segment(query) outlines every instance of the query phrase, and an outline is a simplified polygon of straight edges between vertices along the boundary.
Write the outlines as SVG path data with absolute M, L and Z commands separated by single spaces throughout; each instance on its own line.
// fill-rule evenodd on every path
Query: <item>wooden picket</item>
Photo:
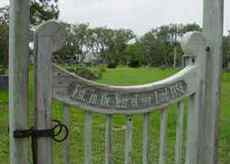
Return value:
M 160 149 L 159 160 L 159 164 L 166 164 L 167 160 L 167 129 L 168 117 L 168 113 L 166 109 L 162 109 L 161 112 L 161 120 L 160 135 Z
M 183 160 L 183 150 L 184 134 L 184 103 L 185 102 L 182 101 L 178 102 L 178 104 L 177 109 L 178 107 L 177 115 L 177 119 L 176 134 L 176 138 L 175 155 L 175 163 L 178 164 L 182 164 Z
M 105 135 L 105 164 L 111 164 L 113 163 L 112 154 L 112 115 L 107 115 L 106 118 L 106 128 L 105 132 L 106 130 Z
M 148 164 L 149 162 L 149 146 L 150 148 L 149 143 L 150 143 L 149 140 L 149 128 L 150 130 L 149 123 L 150 115 L 149 113 L 145 113 L 144 115 L 143 130 L 143 152 L 142 156 L 143 160 L 143 164 Z
M 132 144 L 133 140 L 132 142 L 133 129 L 132 116 L 127 116 L 127 127 L 125 137 L 125 162 L 123 163 L 128 164 L 132 164 L 132 152 L 133 146 Z
M 92 164 L 92 114 L 91 112 L 87 112 L 85 116 L 85 120 L 84 135 L 84 140 L 85 138 L 84 145 L 84 153 L 85 151 L 84 158 L 85 164 Z
M 63 155 L 64 155 L 63 159 L 64 157 L 64 164 L 70 164 L 70 138 L 68 137 L 64 142 Z M 70 130 L 70 113 L 69 109 L 70 110 L 68 105 L 64 104 L 63 103 L 63 108 L 64 114 L 63 112 L 64 118 L 63 116 L 64 122 L 64 123 Z

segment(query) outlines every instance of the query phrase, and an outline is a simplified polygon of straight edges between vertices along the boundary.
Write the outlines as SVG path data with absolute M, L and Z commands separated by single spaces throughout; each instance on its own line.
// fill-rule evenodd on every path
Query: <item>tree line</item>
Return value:
M 199 31 L 202 29 L 196 24 L 189 24 L 185 25 L 179 24 L 173 24 L 161 26 L 153 29 L 149 32 L 145 33 L 143 36 L 139 37 L 130 29 L 112 29 L 105 27 L 97 27 L 93 28 L 88 24 L 83 24 L 75 25 L 63 23 L 63 26 L 65 26 L 66 32 L 67 37 L 65 46 L 62 50 L 55 54 L 55 58 L 56 62 L 61 63 L 69 62 L 73 64 L 86 63 L 102 64 L 106 64 L 110 67 L 114 67 L 118 65 L 128 65 L 134 67 L 145 65 L 152 66 L 171 66 L 174 61 L 174 56 L 176 52 L 177 62 L 181 59 L 182 54 L 183 54 L 180 46 L 179 41 L 183 34 L 190 31 Z M 175 49 L 177 50 L 175 53 Z
M 172 24 L 160 26 L 152 29 L 141 36 L 136 35 L 131 29 L 113 29 L 105 27 L 92 27 L 88 24 L 79 24 L 77 25 L 62 23 L 66 30 L 66 42 L 64 48 L 54 55 L 55 61 L 62 64 L 64 63 L 77 64 L 87 63 L 94 64 L 105 64 L 111 67 L 115 67 L 118 65 L 127 65 L 132 67 L 147 66 L 159 67 L 160 66 L 166 67 L 179 66 L 182 64 L 182 60 L 183 52 L 179 42 L 185 33 L 193 31 L 202 31 L 202 29 L 197 23 L 187 24 Z M 226 67 L 230 61 L 230 34 L 224 36 L 224 67 Z
M 105 64 L 112 68 L 118 65 L 127 65 L 132 67 L 147 66 L 159 67 L 160 66 L 166 67 L 179 66 L 181 63 L 183 52 L 180 46 L 179 41 L 186 32 L 195 31 L 202 31 L 201 27 L 197 23 L 189 24 L 172 24 L 160 26 L 152 29 L 141 36 L 136 35 L 131 29 L 113 29 L 106 27 L 91 27 L 90 24 L 70 24 L 63 22 L 63 25 L 66 30 L 66 40 L 64 48 L 54 54 L 54 61 L 61 64 L 67 63 L 72 64 Z M 56 0 L 32 0 L 31 3 L 30 13 L 31 25 L 34 26 L 38 25 L 44 21 L 51 19 L 58 19 L 59 14 L 58 1 Z M 4 67 L 8 67 L 8 46 L 9 20 L 8 7 L 0 8 L 0 64 Z M 230 33 L 226 36 L 224 36 L 224 66 L 226 67 L 230 60 Z

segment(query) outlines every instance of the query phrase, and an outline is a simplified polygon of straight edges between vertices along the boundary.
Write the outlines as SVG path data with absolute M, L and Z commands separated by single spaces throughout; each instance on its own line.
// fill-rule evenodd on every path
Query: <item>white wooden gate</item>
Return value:
M 82 78 L 75 75 L 52 63 L 51 59 L 52 53 L 63 47 L 64 41 L 64 31 L 59 23 L 52 21 L 43 24 L 35 31 L 34 35 L 36 58 L 36 113 L 35 130 L 45 131 L 53 128 L 51 112 L 51 105 L 53 98 L 61 101 L 64 105 L 65 124 L 68 125 L 68 109 L 69 105 L 79 107 L 85 110 L 84 145 L 85 164 L 92 164 L 92 116 L 95 112 L 106 116 L 105 143 L 105 164 L 113 164 L 112 123 L 113 116 L 119 114 L 127 116 L 127 126 L 125 138 L 125 158 L 124 163 L 129 164 L 133 163 L 132 158 L 132 115 L 143 115 L 144 120 L 143 125 L 143 148 L 142 163 L 146 164 L 150 163 L 148 149 L 149 151 L 149 121 L 150 113 L 161 110 L 161 114 L 159 164 L 166 164 L 167 158 L 167 117 L 170 104 L 178 103 L 178 113 L 176 134 L 175 161 L 171 163 L 182 164 L 217 164 L 217 131 L 219 99 L 219 79 L 221 67 L 221 52 L 222 46 L 223 14 L 222 15 L 223 2 L 214 0 L 204 0 L 204 33 L 195 32 L 186 34 L 181 44 L 185 54 L 185 59 L 186 67 L 182 70 L 174 75 L 166 79 L 146 85 L 121 87 L 99 84 Z M 11 164 L 28 164 L 28 139 L 25 138 L 21 133 L 27 131 L 27 114 L 26 116 L 28 95 L 27 96 L 28 68 L 27 61 L 28 39 L 26 35 L 28 34 L 28 0 L 22 0 L 19 4 L 16 0 L 12 0 L 11 4 L 10 43 L 10 114 Z M 43 134 L 36 140 L 36 164 L 52 164 L 52 138 Z M 186 134 L 184 131 L 184 100 L 187 97 L 189 101 L 188 118 L 188 124 Z M 69 159 L 69 143 L 67 139 L 65 142 L 64 161 L 65 164 L 71 163 L 71 159 Z M 182 152 L 183 138 L 184 133 L 187 137 L 186 144 L 186 154 L 184 157 Z M 18 57 L 17 53 L 23 55 Z M 181 159 L 185 158 L 185 162 Z
M 85 118 L 84 139 L 85 164 L 92 164 L 92 113 L 100 113 L 106 116 L 105 149 L 105 160 L 106 164 L 111 164 L 113 160 L 112 149 L 112 119 L 114 115 L 122 114 L 127 116 L 127 125 L 125 141 L 125 164 L 133 164 L 131 155 L 132 151 L 132 116 L 138 114 L 144 116 L 143 135 L 143 164 L 147 164 L 150 162 L 148 158 L 149 142 L 149 114 L 157 110 L 161 111 L 160 145 L 159 156 L 159 164 L 166 164 L 167 158 L 167 115 L 169 108 L 166 108 L 173 103 L 178 103 L 178 115 L 176 136 L 175 161 L 176 164 L 182 164 L 182 159 L 186 159 L 186 164 L 197 164 L 199 159 L 199 154 L 202 149 L 200 146 L 200 138 L 202 138 L 202 127 L 200 126 L 203 115 L 201 114 L 205 104 L 204 95 L 206 91 L 206 58 L 209 52 L 209 48 L 203 35 L 199 32 L 189 33 L 183 38 L 182 45 L 185 55 L 185 59 L 186 67 L 182 70 L 169 78 L 149 84 L 137 86 L 130 86 L 122 87 L 99 84 L 79 77 L 52 63 L 51 59 L 52 53 L 61 48 L 64 43 L 64 32 L 61 26 L 57 23 L 52 21 L 44 24 L 39 27 L 35 33 L 37 58 L 36 62 L 36 76 L 37 103 L 36 126 L 37 129 L 47 129 L 52 128 L 51 104 L 53 98 L 63 102 L 64 106 L 65 114 L 68 114 L 68 105 L 80 107 L 86 112 Z M 37 149 L 37 163 L 41 164 L 45 163 L 52 164 L 52 144 L 50 138 L 42 137 L 38 138 Z M 188 123 L 187 138 L 186 157 L 183 157 L 182 149 L 184 130 L 184 100 L 187 96 L 189 100 Z M 64 154 L 66 164 L 70 162 L 68 149 L 69 145 L 66 144 Z

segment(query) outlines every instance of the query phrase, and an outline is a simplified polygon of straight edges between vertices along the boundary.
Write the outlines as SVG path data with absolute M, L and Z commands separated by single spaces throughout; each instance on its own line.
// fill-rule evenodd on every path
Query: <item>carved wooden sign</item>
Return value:
M 182 78 L 178 78 L 178 80 L 170 80 L 170 82 L 161 84 L 154 83 L 140 86 L 132 86 L 122 87 L 105 85 L 96 83 L 82 78 L 72 74 L 57 66 L 52 67 L 54 71 L 53 75 L 54 87 L 54 97 L 68 104 L 70 104 L 101 112 L 100 110 L 103 110 L 103 112 L 121 112 L 139 111 L 145 109 L 149 109 L 158 106 L 164 105 L 176 100 L 186 95 L 191 92 L 191 83 L 188 84 L 187 80 Z
M 70 95 L 72 100 L 82 104 L 92 105 L 92 106 L 100 108 L 109 108 L 121 110 L 125 110 L 140 109 L 149 108 L 153 106 L 158 105 L 169 102 L 170 100 L 178 98 L 182 96 L 183 96 L 186 91 L 186 83 L 183 81 L 179 81 L 171 85 L 164 87 L 165 88 L 154 89 L 147 92 L 133 92 L 129 93 L 116 91 L 115 92 L 104 89 L 96 88 L 85 85 L 86 84 L 73 83 L 70 85 L 69 92 Z

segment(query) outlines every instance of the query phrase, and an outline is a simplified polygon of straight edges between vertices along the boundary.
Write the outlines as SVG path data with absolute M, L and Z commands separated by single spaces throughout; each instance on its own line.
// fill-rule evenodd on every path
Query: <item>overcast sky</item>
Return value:
M 138 34 L 142 34 L 147 31 L 154 27 L 165 24 L 174 23 L 197 23 L 202 24 L 202 0 L 59 0 L 59 6 L 61 11 L 60 15 L 60 19 L 72 23 L 89 23 L 94 26 L 105 26 L 115 28 L 129 28 L 133 30 Z M 230 30 L 230 0 L 225 0 L 225 31 Z M 0 0 L 0 5 L 5 3 L 9 0 Z

